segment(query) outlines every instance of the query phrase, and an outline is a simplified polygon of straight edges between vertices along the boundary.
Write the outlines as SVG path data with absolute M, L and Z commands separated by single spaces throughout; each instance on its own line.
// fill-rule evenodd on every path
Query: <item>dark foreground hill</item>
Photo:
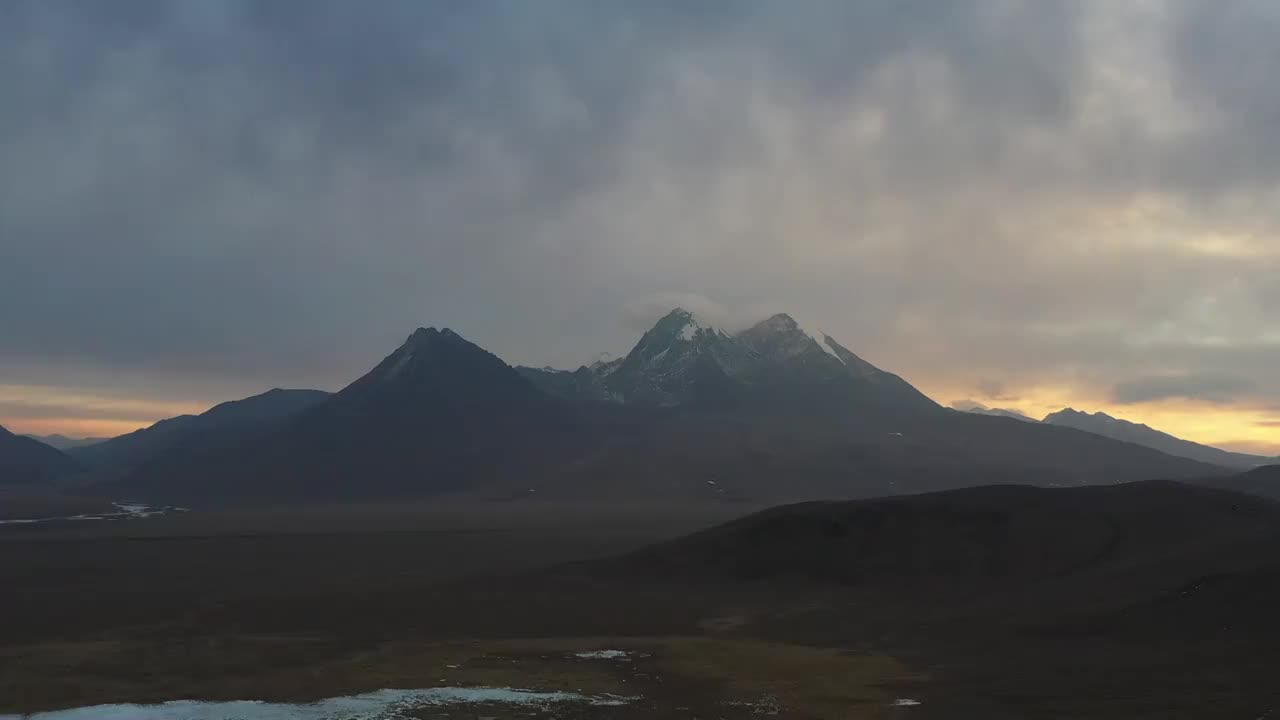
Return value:
M 1170 561 L 1187 563 L 1182 572 L 1221 572 L 1237 563 L 1206 561 L 1239 551 L 1234 560 L 1280 560 L 1280 505 L 1256 497 L 1160 480 L 1110 486 L 1054 489 L 1013 486 L 991 486 L 928 494 L 846 502 L 815 502 L 778 507 L 682 539 L 655 546 L 602 566 L 608 572 L 657 577 L 732 581 L 805 582 L 868 587 L 907 584 L 1011 584 L 1078 578 L 1083 582 L 1112 568 L 1140 573 Z
M 52 484 L 58 477 L 75 471 L 80 467 L 75 460 L 61 451 L 28 437 L 16 435 L 0 426 L 0 486 L 27 485 L 43 486 Z
M 1200 480 L 1196 482 L 1203 486 L 1239 492 L 1280 501 L 1280 464 L 1263 466 L 1241 474 L 1225 477 L 1217 477 Z
M 402 503 L 199 513 L 85 527 L 11 527 L 0 535 L 0 585 L 24 590 L 0 594 L 6 654 L 0 685 L 0 711 L 24 712 L 100 702 L 210 698 L 309 700 L 345 692 L 467 683 L 580 688 L 583 668 L 625 671 L 613 693 L 644 696 L 646 707 L 555 717 L 688 717 L 758 718 L 744 703 L 775 694 L 784 705 L 776 717 L 1009 718 L 1259 718 L 1274 706 L 1280 588 L 1271 506 L 1260 500 L 1165 482 L 1129 486 L 1056 490 L 990 488 L 854 503 L 817 503 L 776 510 L 637 554 L 636 547 L 727 517 L 725 503 L 693 523 L 694 504 Z M 700 551 L 716 533 L 786 549 L 747 574 Z M 839 527 L 844 511 L 861 508 L 892 517 L 856 543 Z M 587 666 L 571 652 L 616 649 L 636 652 L 630 661 Z M 698 550 L 699 562 L 679 568 L 634 560 Z M 866 676 L 843 664 L 850 657 L 859 664 L 892 659 L 898 673 Z M 686 682 L 689 668 L 723 667 L 711 684 Z M 859 556 L 872 559 L 850 577 L 839 558 Z M 824 699 L 824 712 L 800 712 L 801 696 Z M 741 655 L 740 640 L 758 648 L 768 664 Z M 806 515 L 780 531 L 771 518 L 791 518 L 797 509 Z M 816 662 L 796 647 L 810 648 L 840 663 Z M 702 650 L 675 657 L 668 641 Z M 893 698 L 914 698 L 921 706 L 890 707 Z M 620 553 L 622 559 L 563 564 Z M 544 638 L 531 648 L 517 639 Z M 925 538 L 917 546 L 901 530 Z

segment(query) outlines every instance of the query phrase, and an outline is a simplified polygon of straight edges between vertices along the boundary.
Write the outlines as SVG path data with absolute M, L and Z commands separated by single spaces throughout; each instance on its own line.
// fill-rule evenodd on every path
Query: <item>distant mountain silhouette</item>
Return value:
M 512 367 L 450 330 L 419 329 L 371 371 L 336 394 L 279 422 L 239 432 L 194 432 L 168 452 L 152 454 L 95 491 L 114 497 L 186 504 L 304 502 L 447 494 L 476 497 L 603 498 L 647 498 L 772 501 L 883 496 L 994 483 L 1078 485 L 1156 478 L 1212 477 L 1219 468 L 1072 429 L 943 410 L 898 376 L 871 365 L 825 334 L 809 334 L 787 315 L 776 315 L 742 332 L 730 335 L 677 308 L 657 322 L 625 357 L 569 371 Z
M 992 408 L 976 403 L 958 403 L 953 405 L 953 409 L 963 412 L 1000 417 L 1005 417 L 1026 422 L 1034 423 L 1038 421 L 1016 410 L 1001 408 Z
M 267 392 L 239 400 L 222 403 L 199 415 L 185 415 L 162 420 L 146 428 L 91 445 L 75 448 L 69 452 L 92 471 L 96 479 L 118 478 L 155 459 L 167 451 L 185 444 L 218 444 L 217 437 L 226 434 L 252 433 L 280 422 L 318 404 L 329 396 L 325 391 L 274 389 Z
M 172 469 L 143 467 L 113 488 L 113 492 L 192 501 L 263 501 L 340 499 L 435 494 L 486 482 L 501 474 L 521 472 L 524 465 L 557 448 L 572 431 L 575 421 L 558 403 L 496 357 L 447 329 L 426 328 L 415 331 L 399 348 L 363 377 L 274 430 L 238 447 L 233 455 L 209 459 L 199 470 L 184 472 L 180 483 L 171 483 Z
M 1277 459 L 1227 451 L 1181 439 L 1147 426 L 1116 418 L 1101 412 L 1091 414 L 1067 408 L 1044 417 L 1043 423 L 1074 428 L 1121 441 L 1149 447 L 1174 456 L 1187 458 L 1219 466 L 1240 469 L 1248 469 L 1277 461 Z
M 61 476 L 77 471 L 80 466 L 73 458 L 54 448 L 28 437 L 16 435 L 0 426 L 0 486 L 31 485 L 50 485 Z
M 61 434 L 43 435 L 45 436 L 28 434 L 24 437 L 29 437 L 59 450 L 66 451 L 99 443 L 109 439 L 104 437 L 95 437 L 81 438 L 69 437 Z

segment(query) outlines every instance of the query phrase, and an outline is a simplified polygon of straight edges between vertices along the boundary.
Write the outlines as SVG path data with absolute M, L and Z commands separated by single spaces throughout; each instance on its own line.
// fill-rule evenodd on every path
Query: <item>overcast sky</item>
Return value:
M 1222 446 L 1280 453 L 1280 2 L 1271 1 L 823 0 L 500 2 L 217 0 L 7 1 L 0 4 L 0 424 L 24 432 L 112 433 L 277 386 L 337 389 L 385 356 L 417 326 L 449 326 L 512 363 L 575 367 L 603 352 L 624 353 L 656 315 L 679 303 L 730 327 L 786 310 L 944 402 L 974 401 L 1040 415 L 1066 405 L 1105 411 Z

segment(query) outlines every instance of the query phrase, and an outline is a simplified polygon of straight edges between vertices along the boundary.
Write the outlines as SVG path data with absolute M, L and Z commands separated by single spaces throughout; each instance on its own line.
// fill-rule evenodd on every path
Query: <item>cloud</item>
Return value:
M 1247 378 L 1228 375 L 1206 374 L 1146 377 L 1119 383 L 1113 388 L 1113 399 L 1119 404 L 1132 404 L 1171 399 L 1201 400 L 1216 403 L 1229 403 L 1254 390 L 1255 384 Z
M 625 304 L 623 310 L 623 323 L 627 328 L 642 332 L 649 329 L 659 319 L 670 312 L 674 308 L 680 307 L 690 312 L 701 321 L 714 325 L 722 325 L 727 319 L 730 313 L 724 306 L 702 295 L 670 291 L 664 291 L 651 294 L 631 301 Z
M 976 382 L 976 387 L 982 396 L 990 400 L 1017 400 L 1018 396 L 1009 392 L 1006 387 L 1004 382 L 998 380 L 988 379 L 983 379 Z
M 1272 127 L 1280 91 L 1268 74 L 1280 15 L 1271 3 L 954 0 L 710 4 L 601 2 L 475 3 L 292 1 L 17 0 L 0 4 L 0 307 L 0 373 L 9 381 L 212 401 L 280 385 L 338 388 L 382 357 L 416 325 L 448 325 L 512 362 L 574 366 L 602 351 L 624 352 L 648 319 L 678 304 L 736 326 L 785 310 L 915 383 L 995 401 L 1026 397 L 1037 386 L 1102 398 L 1123 378 L 1117 397 L 1232 397 L 1239 404 L 1280 403 L 1280 339 L 1273 327 L 1280 300 L 1280 138 Z M 1171 389 L 1143 378 L 1241 377 L 1249 386 Z

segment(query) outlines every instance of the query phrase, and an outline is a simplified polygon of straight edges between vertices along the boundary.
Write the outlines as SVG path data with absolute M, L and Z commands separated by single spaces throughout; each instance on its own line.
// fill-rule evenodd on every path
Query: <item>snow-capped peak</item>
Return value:
M 694 340 L 700 331 L 728 337 L 723 331 L 707 323 L 703 322 L 690 311 L 677 307 L 660 320 L 654 329 L 665 328 L 665 332 L 672 333 L 674 337 L 686 342 Z

